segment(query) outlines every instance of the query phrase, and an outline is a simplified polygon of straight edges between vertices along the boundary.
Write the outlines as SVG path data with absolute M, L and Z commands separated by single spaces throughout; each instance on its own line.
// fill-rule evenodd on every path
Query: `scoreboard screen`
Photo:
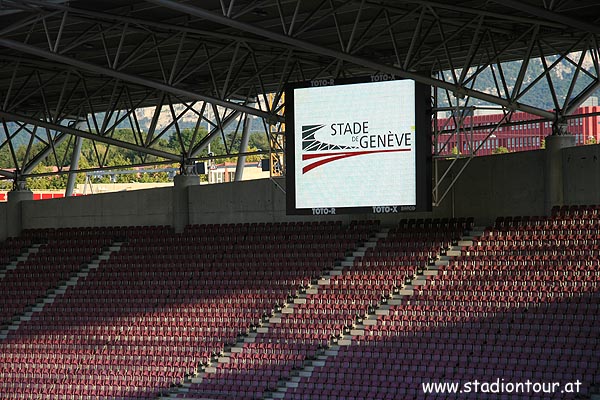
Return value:
M 397 80 L 388 75 L 375 75 L 364 78 L 347 80 L 319 80 L 290 85 L 286 88 L 286 143 L 287 169 L 286 173 L 287 213 L 321 215 L 354 212 L 379 214 L 431 210 L 431 118 L 430 87 L 410 80 Z

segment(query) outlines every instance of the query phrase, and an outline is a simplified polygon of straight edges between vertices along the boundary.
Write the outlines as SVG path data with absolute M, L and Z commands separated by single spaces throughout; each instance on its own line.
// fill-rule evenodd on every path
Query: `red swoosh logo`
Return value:
M 302 154 L 302 161 L 321 158 L 320 159 L 305 166 L 302 170 L 303 174 L 308 172 L 313 169 L 325 164 L 338 160 L 351 157 L 356 156 L 379 153 L 406 152 L 412 150 L 410 148 L 406 149 L 380 150 L 376 150 L 353 152 L 338 152 L 322 154 Z

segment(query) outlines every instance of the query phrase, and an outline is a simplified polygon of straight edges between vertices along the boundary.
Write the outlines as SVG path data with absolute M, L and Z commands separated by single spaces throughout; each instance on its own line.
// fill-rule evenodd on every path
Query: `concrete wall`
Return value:
M 488 223 L 494 221 L 497 216 L 526 215 L 543 215 L 545 195 L 544 170 L 545 153 L 541 150 L 526 152 L 502 154 L 476 158 L 472 159 L 442 204 L 446 214 L 453 216 L 472 216 L 482 223 Z M 452 170 L 457 174 L 466 159 L 456 163 Z M 444 171 L 449 165 L 450 161 L 443 161 L 440 166 L 440 170 Z
M 39 201 L 29 201 L 23 202 L 23 229 L 34 228 L 49 228 L 89 226 L 156 225 L 170 225 L 172 220 L 172 190 L 168 188 L 160 188 L 137 191 L 110 193 L 106 194 Z
M 189 186 L 189 196 L 190 224 L 214 223 L 261 222 L 289 221 L 302 220 L 337 220 L 348 221 L 361 217 L 356 215 L 351 216 L 343 215 L 326 217 L 286 216 L 285 179 L 279 178 L 273 180 L 267 179 L 248 181 L 226 184 L 195 186 Z
M 179 194 L 179 202 L 187 202 L 187 207 L 175 206 L 175 188 L 163 188 L 40 201 L 22 201 L 21 205 L 23 229 L 57 227 L 136 225 L 173 225 L 181 217 L 177 213 L 182 209 L 187 209 L 187 220 L 189 224 L 305 220 L 313 218 L 285 215 L 285 195 L 279 187 L 285 188 L 285 181 L 266 179 L 214 185 L 196 185 L 185 187 Z M 544 164 L 546 153 L 544 150 L 473 158 L 441 205 L 429 213 L 384 216 L 362 215 L 338 215 L 330 218 L 346 222 L 354 219 L 377 218 L 390 225 L 401 218 L 474 216 L 479 224 L 490 224 L 497 216 L 520 215 L 544 215 L 545 183 Z M 600 145 L 564 149 L 562 154 L 565 204 L 600 204 Z M 10 233 L 7 225 L 11 219 L 9 204 L 0 203 L 0 240 L 4 240 Z M 451 160 L 443 160 L 438 163 L 440 174 L 451 164 Z M 460 160 L 453 168 L 455 174 L 467 160 Z M 451 174 L 440 189 L 453 179 Z
M 264 180 L 244 181 L 235 183 L 195 186 L 188 187 L 189 199 L 190 224 L 213 223 L 271 221 L 280 220 L 285 214 L 285 196 L 269 178 Z
M 586 204 L 600 204 L 600 145 L 589 145 L 587 146 L 574 147 L 563 150 L 563 155 L 564 177 L 563 179 L 565 204 L 573 205 Z
M 8 205 L 6 202 L 2 202 L 1 204 L 0 202 L 0 241 L 5 240 L 8 236 L 8 220 L 7 215 Z

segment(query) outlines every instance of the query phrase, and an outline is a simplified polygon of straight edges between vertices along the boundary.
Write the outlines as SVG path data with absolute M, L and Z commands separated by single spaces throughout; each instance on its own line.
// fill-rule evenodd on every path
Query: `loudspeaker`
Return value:
M 261 167 L 263 172 L 270 171 L 270 160 L 268 159 L 262 159 L 261 162 Z
M 206 162 L 196 162 L 195 165 L 195 174 L 199 175 L 204 174 L 206 174 Z

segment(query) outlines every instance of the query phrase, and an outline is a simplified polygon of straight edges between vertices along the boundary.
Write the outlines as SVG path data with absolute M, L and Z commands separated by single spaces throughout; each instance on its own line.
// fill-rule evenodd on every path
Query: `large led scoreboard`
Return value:
M 286 89 L 286 151 L 287 163 L 286 174 L 287 214 L 334 214 L 352 212 L 381 214 L 408 211 L 431 211 L 431 100 L 430 87 L 410 80 L 397 80 L 388 75 L 374 75 L 365 78 L 337 80 L 317 80 L 288 85 Z

